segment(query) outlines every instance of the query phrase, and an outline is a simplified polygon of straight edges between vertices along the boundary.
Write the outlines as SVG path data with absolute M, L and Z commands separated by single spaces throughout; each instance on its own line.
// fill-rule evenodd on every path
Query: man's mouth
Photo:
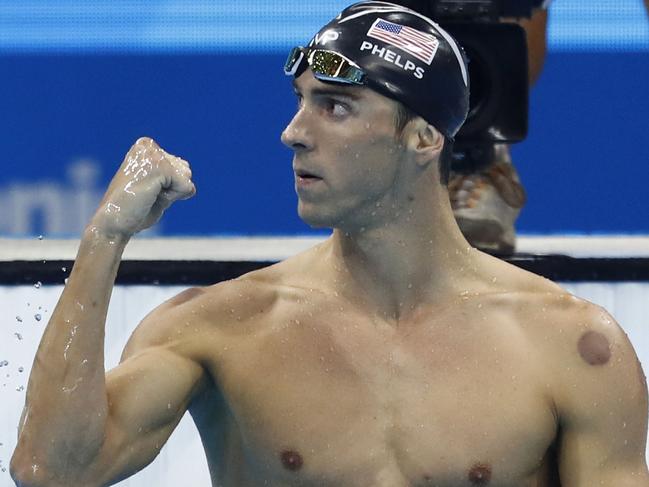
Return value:
M 311 180 L 316 180 L 323 179 L 317 175 L 305 170 L 299 169 L 294 171 L 297 178 L 304 180 L 310 181 Z

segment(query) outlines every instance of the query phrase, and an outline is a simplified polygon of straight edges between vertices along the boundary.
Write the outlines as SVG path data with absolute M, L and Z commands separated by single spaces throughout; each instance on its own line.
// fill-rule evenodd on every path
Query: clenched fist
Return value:
M 110 235 L 129 237 L 136 233 L 153 225 L 159 220 L 165 210 L 176 200 L 190 198 L 197 192 L 191 178 L 192 174 L 188 163 L 180 158 L 169 154 L 159 147 L 151 138 L 142 137 L 129 150 L 122 164 L 112 180 L 91 223 L 97 228 Z

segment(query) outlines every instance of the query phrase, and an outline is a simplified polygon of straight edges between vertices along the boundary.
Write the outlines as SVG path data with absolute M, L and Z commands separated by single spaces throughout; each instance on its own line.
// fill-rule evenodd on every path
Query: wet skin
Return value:
M 136 185 L 122 172 L 113 179 L 104 202 L 119 202 L 120 216 L 100 211 L 82 240 L 73 272 L 45 332 L 32 372 L 19 443 L 11 463 L 12 474 L 26 485 L 103 487 L 130 475 L 151 462 L 187 410 L 191 413 L 202 439 L 214 485 L 225 487 L 272 486 L 457 487 L 488 486 L 505 487 L 647 487 L 649 480 L 644 457 L 647 405 L 645 380 L 628 339 L 605 311 L 569 296 L 556 285 L 470 248 L 454 221 L 446 189 L 441 186 L 435 165 L 444 139 L 421 118 L 410 122 L 400 139 L 394 135 L 394 103 L 369 90 L 337 91 L 303 74 L 296 82 L 300 108 L 281 138 L 294 151 L 300 216 L 311 225 L 337 229 L 325 243 L 269 268 L 209 288 L 188 290 L 150 313 L 131 336 L 119 366 L 103 375 L 103 323 L 119 260 L 132 231 L 156 220 L 172 201 L 195 193 L 188 163 L 161 152 L 150 139 L 135 145 L 124 163 L 150 161 L 152 172 Z M 75 323 L 75 340 L 69 341 L 69 323 Z M 94 303 L 80 312 L 76 302 Z
M 549 282 L 474 251 L 457 251 L 460 244 L 452 244 L 453 229 L 417 218 L 428 211 L 413 185 L 402 149 L 394 139 L 393 108 L 368 90 L 340 90 L 303 75 L 295 83 L 299 104 L 297 114 L 283 134 L 283 142 L 294 150 L 300 216 L 311 225 L 335 227 L 338 233 L 325 244 L 278 265 L 215 288 L 185 306 L 201 310 L 200 338 L 186 349 L 202 362 L 213 386 L 198 396 L 191 408 L 207 449 L 215 484 L 229 486 L 273 485 L 406 487 L 417 486 L 579 487 L 606 480 L 599 469 L 585 467 L 597 457 L 597 435 L 583 440 L 580 421 L 584 417 L 605 429 L 612 448 L 627 448 L 635 472 L 645 473 L 643 448 L 646 423 L 646 389 L 628 340 L 605 312 L 573 298 Z M 355 233 L 376 234 L 383 240 L 411 242 L 393 269 L 385 262 L 400 250 L 389 251 L 376 269 L 364 273 L 365 260 L 355 269 L 348 255 L 337 246 L 343 232 Z M 426 270 L 414 290 L 398 304 L 398 316 L 385 311 L 391 307 L 370 299 L 373 287 L 390 288 L 393 274 L 417 276 L 417 266 Z M 436 278 L 448 281 L 431 292 L 426 256 L 445 251 L 462 257 L 440 259 Z M 433 249 L 425 249 L 422 260 L 409 262 L 408 255 L 422 249 L 418 229 L 427 226 Z M 617 439 L 622 417 L 635 425 Z M 559 449 L 578 442 L 581 453 L 573 456 L 567 447 L 559 458 Z M 601 418 L 589 410 L 596 401 L 607 413 Z M 624 396 L 633 404 L 628 412 L 616 402 Z M 399 223 L 413 219 L 414 234 Z M 338 272 L 338 266 L 350 265 L 351 275 Z M 602 383 L 611 385 L 604 398 L 600 397 Z M 316 176 L 312 181 L 300 181 L 300 173 Z M 559 480 L 558 463 L 562 463 L 562 485 Z M 602 361 L 608 349 L 613 360 Z
M 564 401 L 588 400 L 595 390 L 615 376 L 620 383 L 610 385 L 611 398 L 617 394 L 644 402 L 643 381 L 627 339 L 604 311 L 568 295 L 549 282 L 486 257 L 486 266 L 495 267 L 504 281 L 488 293 L 479 287 L 414 309 L 397 324 L 383 316 L 369 314 L 336 295 L 336 290 L 297 269 L 318 269 L 328 253 L 324 247 L 226 285 L 215 286 L 179 305 L 170 304 L 167 313 L 190 319 L 189 332 L 171 333 L 166 345 L 202 362 L 211 380 L 191 406 L 212 466 L 214 484 L 228 486 L 278 485 L 349 486 L 464 486 L 535 487 L 559 485 L 555 449 L 563 440 L 570 419 L 561 417 Z M 611 354 L 608 363 L 590 364 L 583 356 L 584 336 L 605 337 Z M 643 419 L 631 415 L 613 418 L 609 427 L 619 429 L 624 417 L 641 431 Z

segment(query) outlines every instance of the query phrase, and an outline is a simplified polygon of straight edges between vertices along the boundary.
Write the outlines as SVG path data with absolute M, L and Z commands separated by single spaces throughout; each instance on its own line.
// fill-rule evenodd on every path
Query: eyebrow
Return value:
M 355 87 L 341 87 L 339 88 L 334 85 L 325 85 L 321 87 L 317 87 L 310 90 L 310 94 L 317 96 L 339 96 L 348 98 L 355 101 L 361 99 L 362 96 L 357 90 L 353 91 Z M 292 85 L 297 94 L 301 92 L 297 85 L 296 80 L 293 80 Z

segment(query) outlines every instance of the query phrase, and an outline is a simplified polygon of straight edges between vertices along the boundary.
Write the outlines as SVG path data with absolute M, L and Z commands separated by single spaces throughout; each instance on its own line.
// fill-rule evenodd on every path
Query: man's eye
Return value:
M 329 100 L 327 103 L 327 109 L 333 116 L 337 117 L 346 116 L 349 112 L 349 108 L 346 104 L 336 100 Z

